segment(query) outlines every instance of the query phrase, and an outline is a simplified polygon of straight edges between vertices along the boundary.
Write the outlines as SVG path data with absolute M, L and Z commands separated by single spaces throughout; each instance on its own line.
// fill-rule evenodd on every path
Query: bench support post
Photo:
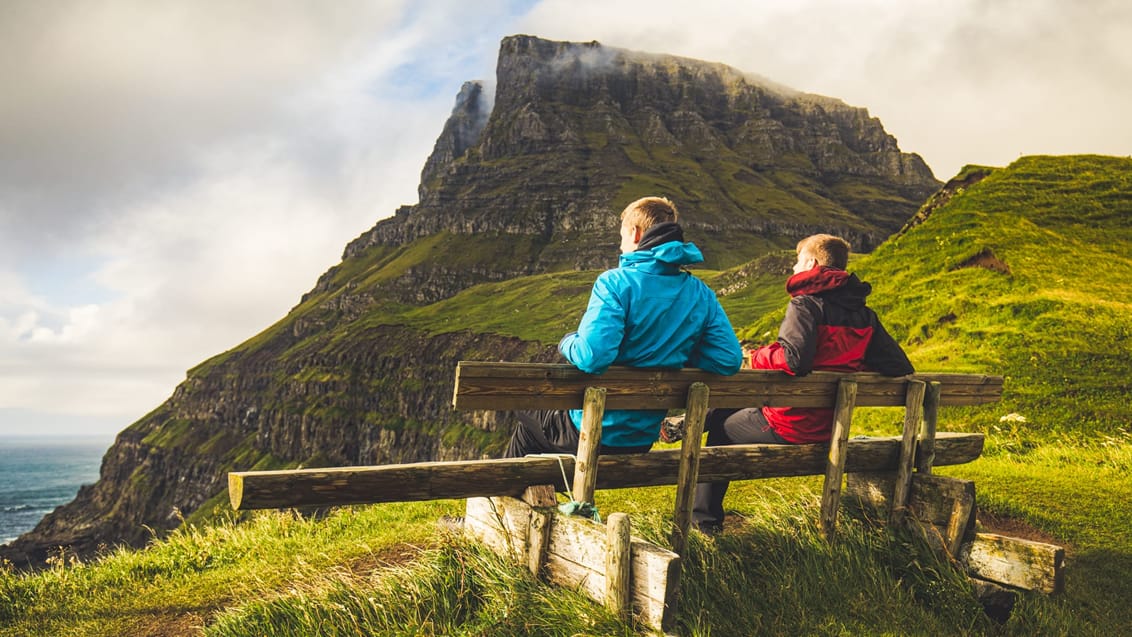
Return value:
M 673 528 L 670 540 L 673 552 L 683 556 L 687 536 L 691 522 L 694 493 L 698 479 L 701 442 L 709 402 L 709 390 L 707 385 L 698 381 L 689 387 L 685 420 L 685 431 L 682 441 L 678 476 Z
M 576 502 L 593 504 L 597 478 L 596 468 L 601 442 L 601 428 L 605 407 L 606 389 L 599 387 L 588 387 L 585 392 L 583 408 L 583 420 L 580 433 L 573 483 L 573 497 Z
M 833 430 L 831 438 L 821 504 L 821 517 L 822 535 L 828 543 L 834 541 L 842 482 L 847 453 L 848 436 L 857 393 L 857 382 L 846 379 L 839 382 L 834 417 Z
M 922 416 L 926 383 L 915 379 L 907 381 L 904 424 L 900 458 L 890 515 L 890 521 L 895 524 L 903 519 L 907 507 L 915 458 L 916 440 Z
M 615 602 L 637 621 L 660 632 L 670 630 L 675 620 L 679 579 L 679 557 L 672 551 L 630 536 L 628 516 L 622 513 L 612 513 L 606 526 L 585 518 L 554 513 L 549 515 L 546 533 L 549 539 L 539 580 L 574 590 L 600 604 L 610 604 L 610 593 L 615 590 L 623 600 Z M 530 505 L 511 497 L 477 498 L 467 499 L 464 530 L 497 554 L 521 564 L 526 558 L 522 548 L 536 542 L 528 522 L 533 518 Z M 610 565 L 612 555 L 622 556 L 615 568 Z M 620 577 L 621 583 L 609 582 Z
M 931 381 L 926 387 L 924 402 L 923 420 L 919 436 L 916 466 L 917 472 L 927 474 L 931 473 L 935 457 L 935 442 L 941 387 L 939 381 Z
M 630 552 L 631 545 L 630 520 L 627 514 L 618 512 L 610 514 L 606 523 L 607 544 L 605 566 L 605 603 L 607 608 L 616 614 L 623 620 L 629 620 L 631 607 L 630 588 L 630 567 L 631 563 Z
M 557 502 L 553 485 L 534 485 L 526 489 L 520 501 L 530 506 L 528 545 L 527 561 L 529 569 L 536 578 L 540 576 L 545 565 L 549 541 L 551 522 Z

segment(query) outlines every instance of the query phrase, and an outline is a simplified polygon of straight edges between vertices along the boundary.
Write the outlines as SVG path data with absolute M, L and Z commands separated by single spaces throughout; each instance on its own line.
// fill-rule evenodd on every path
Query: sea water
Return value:
M 0 437 L 0 544 L 11 542 L 21 534 L 33 529 L 42 518 L 57 507 L 74 499 L 81 485 L 93 483 L 97 480 L 102 457 L 112 443 L 112 439 L 105 437 L 34 437 Z

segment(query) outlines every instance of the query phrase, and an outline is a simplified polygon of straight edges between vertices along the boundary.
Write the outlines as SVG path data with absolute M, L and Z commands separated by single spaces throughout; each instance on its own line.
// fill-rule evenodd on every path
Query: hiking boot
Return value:
M 661 424 L 659 438 L 666 443 L 674 443 L 682 440 L 684 435 L 685 422 L 685 418 L 682 414 L 681 416 L 666 417 Z

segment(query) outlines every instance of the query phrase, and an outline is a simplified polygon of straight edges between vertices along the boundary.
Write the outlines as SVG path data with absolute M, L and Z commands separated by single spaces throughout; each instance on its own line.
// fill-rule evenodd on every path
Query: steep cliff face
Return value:
M 835 99 L 799 93 L 719 64 L 608 48 L 597 43 L 579 44 L 516 36 L 503 40 L 497 70 L 497 87 L 490 117 L 483 121 L 484 105 L 466 87 L 422 175 L 419 203 L 382 222 L 347 246 L 345 259 L 357 257 L 373 246 L 402 246 L 435 233 L 529 235 L 542 247 L 527 260 L 501 264 L 499 278 L 569 268 L 600 267 L 600 252 L 588 248 L 594 242 L 615 244 L 616 213 L 632 199 L 646 194 L 667 194 L 686 210 L 685 223 L 693 236 L 711 236 L 737 233 L 757 236 L 781 247 L 820 229 L 839 232 L 867 251 L 897 229 L 939 185 L 919 156 L 900 152 L 896 141 L 865 109 L 850 107 Z M 731 266 L 758 255 L 708 250 L 709 265 Z
M 480 457 L 498 452 L 512 423 L 508 414 L 456 413 L 448 407 L 457 360 L 555 360 L 554 336 L 519 339 L 467 324 L 458 304 L 446 307 L 443 321 L 431 309 L 476 284 L 508 281 L 524 275 L 609 267 L 616 263 L 618 212 L 631 200 L 647 194 L 666 194 L 681 206 L 688 237 L 703 247 L 712 267 L 739 265 L 817 230 L 839 232 L 866 250 L 900 227 L 938 185 L 919 157 L 900 152 L 894 139 L 867 112 L 832 99 L 801 94 L 718 64 L 517 35 L 502 41 L 494 93 L 484 83 L 466 83 L 422 173 L 419 204 L 403 207 L 347 246 L 342 262 L 329 270 L 285 319 L 245 343 L 196 367 L 164 404 L 122 432 L 104 459 L 100 479 L 0 553 L 17 564 L 39 563 L 58 544 L 88 555 L 102 545 L 142 544 L 152 535 L 225 506 L 227 471 L 301 466 L 334 466 Z M 533 278 L 544 303 L 569 297 L 572 321 L 583 311 L 588 283 L 555 289 L 552 277 Z M 497 319 L 522 325 L 526 297 Z

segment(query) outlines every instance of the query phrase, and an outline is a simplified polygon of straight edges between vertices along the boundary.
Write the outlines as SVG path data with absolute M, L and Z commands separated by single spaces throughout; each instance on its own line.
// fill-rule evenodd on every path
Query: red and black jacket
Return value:
M 876 314 L 865 305 L 872 286 L 846 271 L 817 265 L 814 269 L 791 276 L 786 285 L 791 298 L 776 342 L 751 352 L 751 367 L 755 369 L 773 369 L 800 376 L 815 370 L 849 372 L 870 371 L 892 376 L 911 374 L 914 370 L 905 353 L 884 328 Z M 829 441 L 834 410 L 818 408 L 764 407 L 762 411 L 772 429 L 790 443 L 808 443 Z

